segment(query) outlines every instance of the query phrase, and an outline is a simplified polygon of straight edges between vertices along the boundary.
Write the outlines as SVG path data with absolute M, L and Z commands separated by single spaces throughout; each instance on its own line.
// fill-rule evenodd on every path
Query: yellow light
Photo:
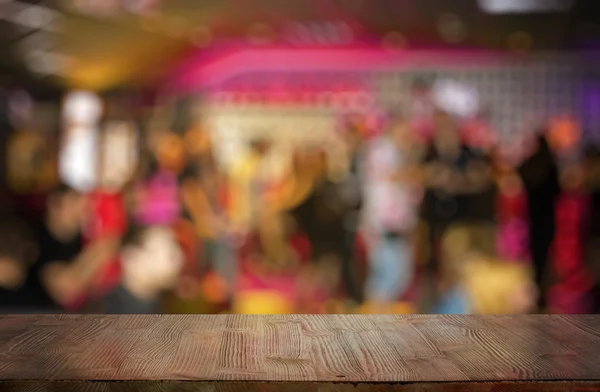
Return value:
M 233 306 L 234 313 L 243 314 L 288 314 L 293 312 L 293 305 L 279 293 L 275 291 L 263 290 L 254 290 L 243 292 L 238 294 Z

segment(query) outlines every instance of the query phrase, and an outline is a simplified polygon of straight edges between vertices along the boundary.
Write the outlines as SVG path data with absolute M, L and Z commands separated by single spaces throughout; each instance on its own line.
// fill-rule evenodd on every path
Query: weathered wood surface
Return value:
M 63 315 L 59 316 L 0 316 L 0 391 L 46 390 L 69 391 L 269 391 L 273 390 L 324 391 L 400 390 L 405 391 L 465 391 L 570 390 L 583 391 L 600 390 L 600 316 L 420 316 L 306 315 L 270 316 L 217 315 L 94 316 Z
M 476 382 L 462 383 L 344 383 L 260 382 L 253 381 L 241 382 L 220 381 L 216 382 L 186 382 L 180 381 L 158 382 L 154 381 L 100 382 L 22 382 L 0 383 L 0 387 L 3 392 L 128 392 L 282 392 L 386 392 L 390 391 L 407 392 L 552 392 L 595 392 L 600 390 L 600 383 L 586 382 L 496 382 L 480 383 Z

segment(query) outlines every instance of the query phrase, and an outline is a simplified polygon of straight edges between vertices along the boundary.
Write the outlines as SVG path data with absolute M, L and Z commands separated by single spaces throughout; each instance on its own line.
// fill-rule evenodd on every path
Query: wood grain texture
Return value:
M 306 383 L 298 382 L 232 382 L 228 381 L 214 382 L 184 382 L 180 381 L 158 382 L 154 381 L 98 382 L 73 382 L 65 381 L 55 382 L 22 381 L 18 382 L 0 382 L 0 387 L 3 392 L 139 392 L 277 392 L 281 391 L 304 392 L 383 392 L 391 391 L 406 392 L 563 392 L 595 392 L 600 390 L 600 382 L 504 382 L 434 383 L 411 383 L 407 384 L 397 383 L 322 383 L 310 382 Z
M 600 390 L 600 316 L 454 316 L 280 315 L 267 316 L 219 315 L 86 316 L 74 315 L 46 316 L 0 316 L 0 391 L 52 390 L 69 391 L 259 391 L 284 390 L 347 391 L 376 390 L 433 391 Z

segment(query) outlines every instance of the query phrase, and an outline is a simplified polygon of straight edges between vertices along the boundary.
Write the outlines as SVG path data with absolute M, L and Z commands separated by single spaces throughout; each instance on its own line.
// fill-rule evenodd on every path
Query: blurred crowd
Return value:
M 44 313 L 61 312 L 128 313 L 522 313 L 554 311 L 551 303 L 577 302 L 569 311 L 595 312 L 600 304 L 598 285 L 600 253 L 600 152 L 583 146 L 576 122 L 566 117 L 554 119 L 507 146 L 497 141 L 484 116 L 466 121 L 433 106 L 427 112 L 397 107 L 387 113 L 385 124 L 374 131 L 361 114 L 346 115 L 336 135 L 337 148 L 345 152 L 343 163 L 331 161 L 330 146 L 319 143 L 297 145 L 279 177 L 264 174 L 273 141 L 265 137 L 255 138 L 229 168 L 219 164 L 210 131 L 195 123 L 180 130 L 161 128 L 141 136 L 138 164 L 124 182 L 108 172 L 100 172 L 98 184 L 85 192 L 60 180 L 58 160 L 43 155 L 49 144 L 28 130 L 16 130 L 9 141 L 9 151 L 17 151 L 20 143 L 36 153 L 9 158 L 23 170 L 9 178 L 13 191 L 5 196 L 0 232 L 0 310 L 5 313 Z M 29 173 L 27 159 L 48 162 Z M 43 190 L 32 196 L 28 181 Z M 97 159 L 117 159 L 104 151 Z

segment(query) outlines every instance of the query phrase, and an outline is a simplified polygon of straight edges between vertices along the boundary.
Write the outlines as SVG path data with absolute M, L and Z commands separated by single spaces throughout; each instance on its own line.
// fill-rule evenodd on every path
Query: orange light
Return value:
M 548 140 L 552 147 L 558 150 L 568 150 L 578 143 L 581 133 L 578 123 L 566 114 L 561 116 L 557 116 L 551 119 L 549 125 Z

